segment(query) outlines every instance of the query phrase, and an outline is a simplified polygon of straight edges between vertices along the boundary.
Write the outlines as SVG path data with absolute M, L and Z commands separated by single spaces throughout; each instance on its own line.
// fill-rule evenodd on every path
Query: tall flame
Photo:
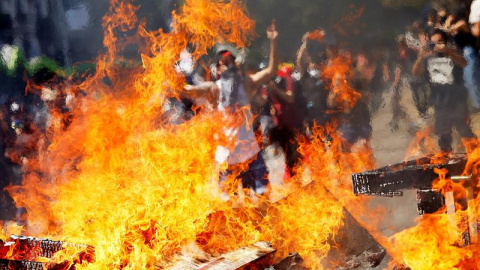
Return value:
M 47 150 L 39 153 L 38 160 L 28 160 L 27 171 L 23 186 L 9 188 L 17 204 L 28 209 L 29 217 L 28 234 L 56 238 L 73 243 L 86 243 L 95 247 L 96 262 L 84 267 L 90 269 L 150 269 L 181 251 L 182 247 L 195 242 L 198 234 L 206 228 L 211 214 L 228 206 L 220 198 L 217 182 L 214 154 L 217 144 L 224 144 L 221 131 L 226 124 L 219 113 L 199 115 L 187 124 L 174 126 L 162 122 L 162 105 L 166 98 L 182 88 L 185 80 L 175 72 L 174 66 L 182 51 L 192 44 L 194 57 L 202 55 L 218 41 L 230 42 L 243 47 L 245 38 L 253 34 L 253 21 L 246 16 L 244 8 L 239 1 L 213 3 L 209 1 L 186 1 L 178 14 L 174 14 L 174 24 L 170 33 L 146 31 L 143 24 L 136 19 L 135 12 L 138 8 L 127 1 L 112 0 L 110 15 L 104 19 L 106 53 L 98 59 L 96 74 L 73 88 L 77 91 L 86 93 L 85 97 L 77 96 L 77 106 L 72 108 L 74 117 L 68 128 L 52 130 L 51 142 Z M 144 42 L 149 50 L 142 53 L 143 68 L 137 67 L 125 68 L 126 59 L 121 56 L 131 44 Z
M 373 168 L 370 148 L 342 154 L 340 137 L 336 135 L 335 126 L 315 127 L 312 139 L 303 141 L 300 148 L 305 160 L 287 187 L 290 195 L 276 203 L 269 201 L 269 197 L 239 192 L 246 197 L 223 201 L 218 182 L 218 167 L 215 163 L 215 150 L 218 145 L 228 146 L 230 142 L 223 134 L 224 128 L 230 126 L 238 115 L 227 117 L 222 113 L 205 110 L 186 123 L 174 126 L 163 119 L 163 105 L 167 98 L 180 95 L 185 81 L 173 67 L 187 47 L 195 59 L 206 54 L 217 42 L 229 42 L 243 48 L 254 33 L 254 23 L 239 0 L 221 1 L 187 0 L 174 15 L 171 32 L 147 31 L 144 22 L 136 18 L 135 13 L 138 8 L 128 1 L 111 0 L 110 14 L 104 18 L 106 53 L 98 58 L 95 74 L 79 84 L 72 82 L 57 85 L 57 91 L 69 91 L 75 96 L 67 122 L 63 113 L 52 113 L 52 122 L 36 157 L 29 157 L 24 163 L 25 175 L 22 186 L 8 188 L 18 206 L 26 207 L 30 216 L 24 233 L 75 243 L 87 244 L 95 247 L 95 262 L 78 262 L 76 269 L 153 269 L 159 265 L 165 266 L 187 246 L 196 246 L 214 255 L 262 240 L 273 241 L 279 256 L 298 250 L 312 269 L 320 269 L 330 246 L 329 242 L 342 224 L 343 206 L 354 206 L 360 200 L 353 195 L 348 177 L 349 173 Z M 332 80 L 339 83 L 334 88 L 338 104 L 343 109 L 353 108 L 360 95 L 338 79 L 350 76 L 349 63 L 339 59 L 331 65 Z M 57 254 L 57 261 L 76 261 L 74 251 L 68 248 Z M 134 47 L 142 53 L 140 62 L 122 56 Z M 2 238 L 13 231 L 2 232 Z

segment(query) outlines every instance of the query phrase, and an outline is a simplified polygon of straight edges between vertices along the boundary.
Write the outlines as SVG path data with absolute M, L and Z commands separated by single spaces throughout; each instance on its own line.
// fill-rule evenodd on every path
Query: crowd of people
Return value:
M 429 108 L 433 108 L 434 132 L 439 138 L 438 144 L 442 151 L 448 153 L 452 151 L 452 134 L 454 127 L 463 139 L 476 138 L 470 126 L 470 115 L 479 111 L 480 99 L 480 58 L 479 54 L 480 38 L 479 28 L 480 22 L 480 2 L 477 0 L 472 3 L 471 8 L 460 6 L 451 9 L 438 5 L 431 9 L 422 20 L 414 22 L 407 33 L 398 39 L 398 57 L 395 69 L 394 98 L 398 99 L 400 93 L 398 81 L 403 77 L 409 83 L 418 113 L 423 120 L 433 116 L 429 112 Z M 394 122 L 406 115 L 397 102 L 392 102 Z M 427 121 L 420 121 L 421 125 L 425 125 Z
M 438 137 L 438 148 L 447 155 L 454 150 L 453 131 L 457 130 L 463 140 L 477 137 L 470 126 L 470 114 L 480 111 L 480 60 L 479 49 L 480 1 L 476 0 L 468 7 L 457 7 L 453 10 L 437 5 L 430 8 L 423 18 L 413 23 L 406 32 L 397 38 L 395 48 L 379 47 L 370 52 L 346 48 L 326 42 L 324 30 L 316 30 L 305 34 L 295 60 L 281 64 L 276 55 L 276 31 L 273 24 L 266 32 L 271 42 L 269 63 L 260 67 L 244 65 L 238 61 L 235 50 L 219 50 L 216 62 L 212 69 L 211 81 L 195 80 L 185 88 L 188 97 L 195 99 L 212 92 L 218 92 L 218 99 L 209 101 L 220 111 L 235 111 L 245 107 L 256 116 L 250 128 L 248 119 L 239 126 L 243 129 L 234 136 L 238 144 L 235 150 L 223 152 L 218 162 L 228 162 L 229 172 L 239 164 L 249 164 L 249 169 L 240 176 L 245 187 L 250 187 L 260 193 L 264 193 L 267 180 L 264 176 L 267 172 L 261 152 L 268 146 L 273 146 L 285 153 L 286 165 L 285 177 L 291 176 L 301 157 L 297 150 L 297 139 L 301 136 L 308 138 L 314 124 L 322 125 L 334 121 L 337 125 L 337 132 L 342 141 L 342 151 L 350 151 L 352 146 L 359 143 L 368 147 L 372 133 L 371 118 L 385 103 L 383 99 L 385 93 L 391 90 L 392 119 L 389 124 L 392 132 L 398 131 L 400 122 L 404 119 L 410 119 L 409 128 L 414 132 L 430 124 L 428 119 L 433 119 L 434 135 Z M 414 116 L 408 114 L 401 105 L 402 89 L 411 89 L 416 111 Z M 348 65 L 349 72 L 336 71 L 335 76 L 328 76 L 329 70 L 336 67 L 338 61 Z M 334 89 L 344 83 L 354 90 L 349 96 Z
M 239 113 L 244 117 L 237 132 L 225 131 L 236 143 L 234 149 L 220 146 L 215 154 L 218 164 L 228 164 L 227 170 L 219 175 L 222 182 L 241 167 L 243 172 L 240 176 L 243 186 L 264 194 L 268 181 L 268 172 L 263 153 L 268 146 L 285 155 L 285 178 L 292 176 L 302 157 L 298 151 L 298 138 L 310 138 L 314 125 L 323 125 L 334 122 L 337 128 L 336 133 L 341 139 L 342 151 L 349 152 L 353 146 L 360 144 L 369 148 L 372 131 L 371 118 L 385 103 L 383 97 L 387 91 L 391 91 L 392 118 L 389 125 L 393 133 L 398 131 L 400 122 L 409 116 L 401 104 L 402 89 L 411 89 L 419 121 L 411 122 L 414 131 L 428 124 L 428 119 L 433 118 L 434 133 L 438 136 L 438 147 L 447 154 L 453 151 L 453 129 L 457 130 L 462 138 L 476 138 L 469 122 L 470 114 L 480 112 L 480 0 L 475 0 L 470 6 L 457 8 L 453 10 L 440 6 L 435 6 L 421 19 L 413 23 L 406 32 L 397 38 L 394 49 L 380 45 L 372 50 L 345 47 L 328 41 L 328 33 L 320 29 L 305 33 L 295 58 L 289 62 L 278 60 L 277 43 L 278 32 L 273 22 L 266 33 L 271 45 L 268 62 L 257 65 L 246 64 L 238 51 L 227 47 L 218 49 L 218 53 L 210 70 L 200 68 L 186 75 L 188 84 L 182 92 L 183 100 L 170 99 L 164 116 L 177 123 L 194 118 L 193 104 L 201 104 L 212 109 L 227 113 Z M 56 110 L 61 114 L 69 115 L 66 96 L 44 86 L 41 95 L 2 96 L 0 111 L 0 130 L 2 134 L 0 168 L 6 176 L 3 186 L 21 179 L 21 163 L 38 149 L 38 133 L 44 133 L 48 125 L 49 114 Z M 22 84 L 23 78 L 21 74 L 17 78 L 5 76 L 3 83 Z M 44 78 L 40 72 L 39 84 L 52 78 Z
M 343 151 L 350 151 L 350 147 L 358 143 L 368 146 L 372 131 L 370 120 L 370 96 L 368 92 L 376 79 L 375 67 L 368 62 L 366 55 L 362 53 L 354 54 L 335 45 L 327 45 L 324 41 L 325 31 L 321 30 L 306 33 L 303 37 L 301 46 L 298 51 L 295 63 L 289 62 L 280 63 L 277 57 L 277 49 L 276 40 L 278 35 L 273 22 L 266 32 L 270 42 L 270 54 L 268 63 L 258 67 L 245 65 L 240 62 L 234 50 L 219 49 L 217 59 L 211 70 L 211 80 L 198 79 L 186 80 L 192 82 L 185 87 L 184 96 L 195 100 L 199 98 L 210 97 L 211 107 L 226 113 L 234 113 L 242 110 L 244 119 L 238 127 L 238 132 L 230 134 L 236 144 L 234 149 L 218 148 L 216 155 L 218 163 L 228 163 L 228 169 L 220 176 L 221 182 L 238 168 L 248 164 L 248 169 L 239 175 L 244 187 L 253 189 L 258 193 L 264 193 L 268 182 L 267 171 L 262 151 L 271 146 L 285 155 L 285 178 L 291 177 L 295 172 L 295 166 L 299 164 L 301 156 L 298 150 L 298 138 L 311 136 L 314 125 L 323 125 L 329 122 L 336 122 L 342 139 Z

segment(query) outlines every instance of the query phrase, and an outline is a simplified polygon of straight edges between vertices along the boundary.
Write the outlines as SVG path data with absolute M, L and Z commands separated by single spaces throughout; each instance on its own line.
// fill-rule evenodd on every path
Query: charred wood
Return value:
M 12 260 L 0 259 L 0 270 L 73 270 L 76 268 L 73 266 L 69 265 L 69 263 L 59 264 L 43 263 L 39 262 L 25 261 Z
M 23 236 L 11 236 L 6 242 L 0 241 L 0 270 L 7 269 L 31 270 L 39 269 L 64 270 L 75 269 L 75 264 L 86 262 L 91 263 L 95 261 L 94 249 L 92 246 L 66 243 L 61 241 L 56 241 Z M 52 258 L 56 252 L 63 250 L 66 246 L 72 247 L 78 250 L 74 259 L 70 262 L 58 263 L 60 264 L 45 262 L 44 261 Z M 42 259 L 42 263 L 38 261 Z
M 430 189 L 428 190 L 418 190 L 417 193 L 417 206 L 419 215 L 430 214 L 437 212 L 438 210 L 444 206 L 445 206 L 445 199 L 442 194 L 435 190 Z
M 376 267 L 381 263 L 386 254 L 386 251 L 372 236 L 345 208 L 344 210 L 344 226 L 338 231 L 336 236 L 332 241 L 331 245 L 334 246 L 329 253 L 324 264 L 327 269 L 335 268 L 346 269 L 351 269 L 359 267 Z
M 353 189 L 355 194 L 375 196 L 402 196 L 402 190 L 414 189 L 427 190 L 432 189 L 432 182 L 439 177 L 434 171 L 435 168 L 446 168 L 450 175 L 461 175 L 465 167 L 467 160 L 466 154 L 458 154 L 440 161 L 432 157 L 427 157 L 402 163 L 398 163 L 375 170 L 352 175 Z
M 236 270 L 259 269 L 264 269 L 270 267 L 275 251 L 268 242 L 260 242 L 251 246 L 242 248 L 225 254 L 223 255 L 206 260 L 203 258 L 196 258 L 183 256 L 179 258 L 178 257 L 176 262 L 169 266 L 164 266 L 158 265 L 156 269 L 181 270 Z
M 304 265 L 304 261 L 302 257 L 297 253 L 291 253 L 291 254 L 274 265 L 273 265 L 267 270 L 308 270 Z

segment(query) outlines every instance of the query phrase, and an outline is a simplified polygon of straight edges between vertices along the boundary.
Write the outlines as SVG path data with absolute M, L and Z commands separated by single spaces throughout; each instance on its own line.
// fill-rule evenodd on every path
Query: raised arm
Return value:
M 298 70 L 303 74 L 306 72 L 308 59 L 309 57 L 307 49 L 308 38 L 310 34 L 308 31 L 307 33 L 305 33 L 302 39 L 302 44 L 297 52 L 296 65 Z
M 473 35 L 478 38 L 480 38 L 480 22 L 475 22 L 477 23 L 473 23 L 472 28 L 472 35 Z
M 276 25 L 274 19 L 270 25 L 267 30 L 267 36 L 270 41 L 270 48 L 269 63 L 268 67 L 263 70 L 249 76 L 253 87 L 257 87 L 260 85 L 265 83 L 271 78 L 275 75 L 277 62 L 278 62 L 277 57 L 277 46 L 276 42 L 278 35 L 278 33 L 276 29 Z
M 215 102 L 214 98 L 217 94 L 218 96 L 219 89 L 216 83 L 212 82 L 208 81 L 210 82 L 205 82 L 198 85 L 186 85 L 181 93 L 182 97 L 193 98 L 205 97 L 208 99 L 212 102 Z
M 186 85 L 184 88 L 185 92 L 190 93 L 197 92 L 202 93 L 206 93 L 204 92 L 214 90 L 218 87 L 215 82 L 209 81 L 196 85 Z
M 432 54 L 431 51 L 427 50 L 428 43 L 428 39 L 427 35 L 423 34 L 419 34 L 420 47 L 417 58 L 413 65 L 412 69 L 412 73 L 413 75 L 418 77 L 424 75 L 426 71 L 425 59 Z

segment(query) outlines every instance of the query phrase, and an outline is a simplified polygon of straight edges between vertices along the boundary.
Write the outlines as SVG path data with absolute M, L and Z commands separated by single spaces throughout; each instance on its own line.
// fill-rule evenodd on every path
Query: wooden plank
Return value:
M 468 187 L 467 190 L 467 194 L 468 212 L 467 210 L 468 215 L 470 242 L 472 244 L 478 244 L 479 239 L 478 238 L 478 224 L 477 205 L 475 201 L 475 200 L 473 187 Z
M 32 237 L 13 235 L 6 242 L 0 241 L 0 270 L 8 269 L 27 270 L 62 270 L 75 269 L 74 265 L 67 261 L 60 263 L 54 263 L 46 262 L 43 260 L 52 258 L 55 253 L 64 249 L 64 245 L 78 249 L 74 262 L 91 262 L 95 261 L 95 256 L 93 247 L 89 245 L 72 244 L 64 242 Z M 12 256 L 7 256 L 12 250 L 14 251 Z
M 245 247 L 222 255 L 211 259 L 206 262 L 203 260 L 199 260 L 195 258 L 184 256 L 180 256 L 179 261 L 175 262 L 173 265 L 165 267 L 157 266 L 157 269 L 174 270 L 233 270 L 252 269 L 253 265 L 259 269 L 263 269 L 269 266 L 275 252 L 275 249 L 268 243 L 262 241 L 251 246 Z

